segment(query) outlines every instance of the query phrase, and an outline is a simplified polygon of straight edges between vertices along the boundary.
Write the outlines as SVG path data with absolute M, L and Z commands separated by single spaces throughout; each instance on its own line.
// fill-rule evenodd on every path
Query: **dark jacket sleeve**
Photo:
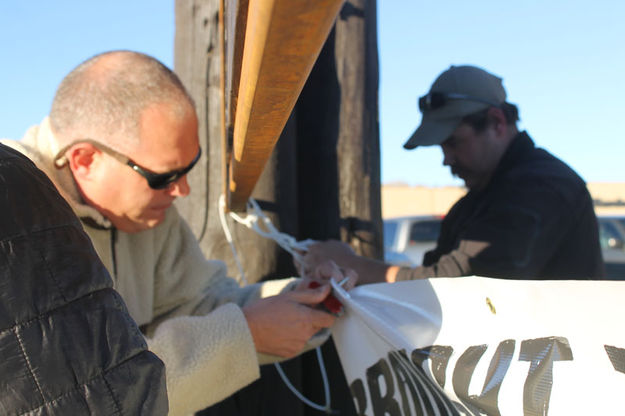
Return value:
M 48 179 L 27 159 L 18 153 L 0 145 L 0 264 L 0 411 L 1 415 L 22 414 L 70 415 L 87 414 L 110 415 L 166 415 L 168 410 L 163 363 L 147 349 L 145 342 L 135 323 L 130 317 L 121 298 L 112 288 L 112 282 L 76 217 Z

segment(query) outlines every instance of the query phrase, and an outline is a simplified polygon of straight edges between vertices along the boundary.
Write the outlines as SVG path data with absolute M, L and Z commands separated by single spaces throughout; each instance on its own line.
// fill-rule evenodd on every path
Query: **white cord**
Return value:
M 316 351 L 317 357 L 320 367 L 324 388 L 324 393 L 326 400 L 325 406 L 314 403 L 305 397 L 293 386 L 281 367 L 278 363 L 273 363 L 283 381 L 296 397 L 309 406 L 315 409 L 331 415 L 332 411 L 330 404 L 331 399 L 327 375 L 320 347 L 316 347 Z
M 295 261 L 297 261 L 300 265 L 304 265 L 304 261 L 301 252 L 306 252 L 314 240 L 310 240 L 298 241 L 288 234 L 279 232 L 275 227 L 270 219 L 266 217 L 254 199 L 250 198 L 247 204 L 247 214 L 245 218 L 242 217 L 233 212 L 230 213 L 231 218 L 262 236 L 273 240 L 281 247 L 292 255 Z M 261 228 L 261 222 L 265 229 Z
M 233 241 L 232 236 L 229 229 L 225 215 L 225 198 L 223 194 L 221 194 L 219 200 L 219 215 L 221 224 L 227 241 L 230 247 L 239 273 L 238 283 L 245 287 L 248 283 L 242 266 L 235 247 Z
M 247 205 L 247 216 L 244 218 L 231 211 L 229 214 L 231 218 L 262 236 L 273 240 L 281 247 L 291 254 L 295 260 L 300 266 L 305 266 L 305 262 L 301 253 L 307 252 L 309 247 L 315 240 L 310 240 L 298 241 L 290 235 L 279 232 L 275 227 L 269 218 L 266 217 L 254 199 L 250 198 Z M 331 399 L 328 378 L 320 347 L 316 347 L 316 352 L 324 388 L 325 401 L 325 405 L 321 405 L 313 402 L 305 397 L 292 384 L 278 362 L 273 363 L 282 380 L 292 393 L 304 403 L 314 409 L 330 414 L 332 413 L 331 404 Z M 243 285 L 247 285 L 247 280 L 236 250 L 225 216 L 225 197 L 222 193 L 219 200 L 219 212 L 222 228 L 232 251 L 240 276 L 239 282 Z M 265 229 L 262 229 L 258 224 L 262 222 Z

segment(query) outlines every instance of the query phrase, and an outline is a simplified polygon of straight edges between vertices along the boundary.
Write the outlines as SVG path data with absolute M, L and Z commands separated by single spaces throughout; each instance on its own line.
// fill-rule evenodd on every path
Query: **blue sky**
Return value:
M 115 0 L 104 1 L 36 0 L 23 1 L 17 0 L 2 0 L 0 4 L 0 116 L 0 137 L 20 138 L 27 127 L 37 123 L 47 114 L 57 86 L 64 76 L 82 61 L 100 52 L 113 49 L 130 49 L 144 52 L 156 57 L 169 66 L 173 66 L 174 22 L 174 0 L 133 0 L 129 1 Z
M 548 149 L 571 165 L 589 182 L 625 182 L 625 140 L 621 120 L 625 113 L 625 27 L 625 3 L 615 0 L 576 1 L 553 0 L 549 2 L 530 0 L 520 2 L 447 0 L 423 2 L 411 0 L 378 0 L 378 29 L 380 60 L 380 113 L 383 183 L 401 181 L 413 185 L 459 185 L 441 164 L 442 155 L 437 147 L 406 151 L 401 146 L 418 124 L 420 116 L 416 106 L 417 98 L 425 93 L 436 76 L 452 64 L 480 65 L 503 78 L 509 100 L 520 107 L 521 127 L 527 129 L 538 145 Z M 133 49 L 153 55 L 168 65 L 173 66 L 174 0 L 146 0 L 94 2 L 33 0 L 27 1 L 8 0 L 0 3 L 0 137 L 20 138 L 28 126 L 39 122 L 47 113 L 56 87 L 66 73 L 90 55 L 109 49 Z
M 509 100 L 520 107 L 521 127 L 527 130 L 539 146 L 546 148 L 568 163 L 589 182 L 625 182 L 625 137 L 621 121 L 625 113 L 625 26 L 621 23 L 625 15 L 625 3 L 615 0 L 579 1 L 575 0 L 525 1 L 388 1 L 378 1 L 379 15 L 379 40 L 381 73 L 380 94 L 383 182 L 402 181 L 411 184 L 441 185 L 462 183 L 452 179 L 446 168 L 441 167 L 442 155 L 438 148 L 418 148 L 412 151 L 403 150 L 402 145 L 421 120 L 416 105 L 417 97 L 426 93 L 436 76 L 452 64 L 471 64 L 483 67 L 503 78 Z

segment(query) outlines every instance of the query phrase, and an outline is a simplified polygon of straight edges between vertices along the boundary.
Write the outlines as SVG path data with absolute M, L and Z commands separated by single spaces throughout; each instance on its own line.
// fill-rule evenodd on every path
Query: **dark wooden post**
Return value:
M 198 238 L 203 251 L 208 258 L 220 259 L 225 261 L 232 276 L 236 276 L 238 272 L 231 250 L 225 238 L 219 218 L 219 197 L 222 192 L 221 125 L 221 106 L 220 85 L 221 67 L 218 22 L 219 2 L 215 0 L 176 0 L 175 70 L 195 100 L 196 108 L 200 124 L 199 133 L 200 141 L 204 151 L 200 162 L 188 176 L 192 191 L 191 196 L 177 201 L 177 206 Z M 228 220 L 228 225 L 232 233 L 236 248 L 240 255 L 248 282 L 252 283 L 268 276 L 274 276 L 277 271 L 278 248 L 274 243 Z M 253 195 L 260 200 L 276 201 L 275 156 L 267 165 Z M 275 212 L 269 211 L 268 215 L 279 228 L 290 229 Z
M 376 0 L 347 1 L 302 93 L 296 107 L 299 237 L 319 239 L 337 238 L 350 243 L 359 254 L 377 258 L 382 258 L 382 241 L 380 193 L 380 166 L 378 112 L 378 62 L 376 32 Z M 342 370 L 333 343 L 327 342 L 322 349 L 327 368 L 333 370 L 333 407 L 343 415 L 354 414 L 353 403 L 348 399 L 350 392 L 343 380 Z M 303 358 L 305 389 L 317 402 L 323 398 L 316 360 L 309 354 Z M 319 414 L 306 408 L 307 415 Z
M 354 0 L 346 2 L 274 151 L 253 193 L 278 228 L 298 238 L 339 238 L 350 243 L 360 254 L 381 258 L 382 252 L 378 110 L 378 67 L 375 0 Z M 193 193 L 176 204 L 196 234 L 206 257 L 225 260 L 232 276 L 238 273 L 219 222 L 218 199 L 223 187 L 221 174 L 220 99 L 219 86 L 220 66 L 217 24 L 219 4 L 217 0 L 176 0 L 175 70 L 194 97 L 200 122 L 200 141 L 205 151 L 202 160 L 189 176 Z M 303 406 L 284 386 L 272 368 L 263 368 L 263 379 L 202 414 L 279 415 L 318 415 L 322 413 Z M 236 248 L 239 252 L 249 281 L 294 275 L 291 257 L 274 244 L 229 221 Z M 307 396 L 318 402 L 323 402 L 321 379 L 315 357 L 310 353 L 286 364 L 287 372 L 296 386 Z M 333 345 L 330 341 L 323 349 L 331 384 L 333 405 L 343 415 L 354 414 L 354 408 Z
M 339 238 L 351 244 L 359 254 L 377 258 L 382 258 L 380 189 L 380 163 L 378 113 L 378 60 L 376 34 L 376 0 L 353 0 L 345 3 L 333 30 L 321 54 L 296 107 L 298 155 L 300 229 L 303 237 L 320 239 Z

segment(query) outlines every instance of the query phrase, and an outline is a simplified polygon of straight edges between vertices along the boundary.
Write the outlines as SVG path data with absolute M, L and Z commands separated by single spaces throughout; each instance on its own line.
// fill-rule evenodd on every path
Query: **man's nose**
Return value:
M 190 194 L 190 187 L 187 180 L 187 175 L 184 175 L 179 179 L 171 184 L 167 189 L 169 194 L 176 197 L 184 197 Z

